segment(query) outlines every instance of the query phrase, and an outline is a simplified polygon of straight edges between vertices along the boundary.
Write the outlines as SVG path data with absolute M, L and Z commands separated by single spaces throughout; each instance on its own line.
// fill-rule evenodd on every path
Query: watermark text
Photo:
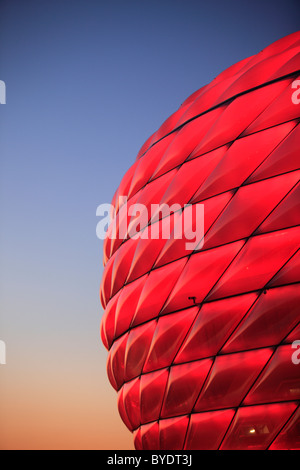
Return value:
M 96 216 L 101 217 L 96 228 L 96 234 L 99 239 L 103 240 L 107 238 L 124 240 L 129 238 L 136 239 L 182 239 L 186 240 L 185 247 L 188 250 L 200 250 L 204 243 L 204 204 L 185 204 L 183 207 L 179 204 L 174 203 L 170 206 L 167 204 L 151 204 L 149 208 L 146 205 L 137 203 L 132 204 L 128 204 L 127 197 L 123 196 L 119 198 L 119 210 L 117 214 L 114 208 L 111 204 L 102 204 L 97 207 Z
M 4 81 L 0 80 L 0 104 L 6 104 L 6 85 Z
M 297 365 L 300 364 L 300 340 L 295 340 L 292 344 L 292 348 L 297 350 L 292 354 L 292 360 L 293 364 Z
M 296 89 L 297 90 L 292 93 L 292 97 L 291 97 L 293 104 L 297 104 L 296 105 L 300 103 L 300 80 L 298 79 L 299 80 L 294 80 L 291 85 L 292 89 Z
M 0 363 L 1 365 L 5 365 L 6 363 L 6 345 L 4 341 L 0 340 Z

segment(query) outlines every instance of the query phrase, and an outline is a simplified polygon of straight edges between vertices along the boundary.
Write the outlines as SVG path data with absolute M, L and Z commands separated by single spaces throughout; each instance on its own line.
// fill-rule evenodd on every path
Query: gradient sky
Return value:
M 117 412 L 116 394 L 106 379 L 106 351 L 100 340 L 99 329 L 102 312 L 98 294 L 102 271 L 102 242 L 96 238 L 96 206 L 110 201 L 124 173 L 133 162 L 141 145 L 187 97 L 232 64 L 259 51 L 274 41 L 298 29 L 299 8 L 297 1 L 231 1 L 157 0 L 145 1 L 97 0 L 0 0 L 0 79 L 6 82 L 8 104 L 0 106 L 0 337 L 7 345 L 7 365 L 0 365 L 0 449 L 133 449 L 133 439 Z

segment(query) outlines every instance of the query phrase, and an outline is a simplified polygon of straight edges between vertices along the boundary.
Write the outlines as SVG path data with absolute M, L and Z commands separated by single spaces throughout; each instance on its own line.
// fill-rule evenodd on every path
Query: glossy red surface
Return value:
M 300 449 L 300 364 L 292 360 L 292 342 L 300 339 L 300 250 L 300 191 L 299 179 L 300 105 L 293 104 L 291 83 L 300 77 L 300 33 L 295 33 L 274 43 L 259 53 L 232 66 L 188 98 L 143 145 L 134 163 L 125 175 L 113 199 L 118 227 L 127 216 L 119 202 L 119 196 L 127 196 L 129 208 L 138 203 L 150 208 L 150 204 L 204 204 L 204 244 L 199 251 L 185 248 L 186 239 L 113 239 L 107 238 L 104 243 L 104 273 L 101 288 L 101 300 L 105 310 L 101 326 L 101 338 L 109 352 L 107 366 L 109 380 L 118 393 L 118 408 L 123 421 L 132 432 L 136 449 Z M 176 212 L 170 218 L 172 230 L 181 220 Z M 151 225 L 160 224 L 156 215 L 148 220 Z M 130 227 L 136 222 L 129 217 Z

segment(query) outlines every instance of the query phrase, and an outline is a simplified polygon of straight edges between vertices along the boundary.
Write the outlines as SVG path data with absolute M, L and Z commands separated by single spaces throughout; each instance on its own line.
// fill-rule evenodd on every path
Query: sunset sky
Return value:
M 96 207 L 103 203 L 109 203 L 125 172 L 133 162 L 142 144 L 187 97 L 232 64 L 258 52 L 276 40 L 298 30 L 298 1 L 221 1 L 207 2 L 199 0 L 109 0 L 0 0 L 0 79 L 6 83 L 7 103 L 0 106 L 0 340 L 5 341 L 7 350 L 7 365 L 0 365 L 0 449 L 133 449 L 133 439 L 117 412 L 117 396 L 106 376 L 106 351 L 100 340 L 99 327 L 103 311 L 98 297 L 102 272 L 102 241 L 96 238 Z

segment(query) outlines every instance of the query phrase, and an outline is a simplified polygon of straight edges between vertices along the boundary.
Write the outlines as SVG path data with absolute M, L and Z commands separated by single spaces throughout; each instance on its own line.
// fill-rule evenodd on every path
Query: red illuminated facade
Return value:
M 120 196 L 128 197 L 128 206 L 141 203 L 148 207 L 152 204 L 204 204 L 204 244 L 200 251 L 186 250 L 185 239 L 106 239 L 104 243 L 104 273 L 101 288 L 101 300 L 105 311 L 101 326 L 102 341 L 109 351 L 107 367 L 110 382 L 117 391 L 119 412 L 127 427 L 133 432 L 136 449 L 300 449 L 300 366 L 294 341 L 300 341 L 300 254 L 299 250 L 300 228 L 300 125 L 300 105 L 295 81 L 300 80 L 300 33 L 295 33 L 274 43 L 258 54 L 233 65 L 188 98 L 181 106 L 142 147 L 135 162 L 124 176 L 113 200 L 118 218 Z

